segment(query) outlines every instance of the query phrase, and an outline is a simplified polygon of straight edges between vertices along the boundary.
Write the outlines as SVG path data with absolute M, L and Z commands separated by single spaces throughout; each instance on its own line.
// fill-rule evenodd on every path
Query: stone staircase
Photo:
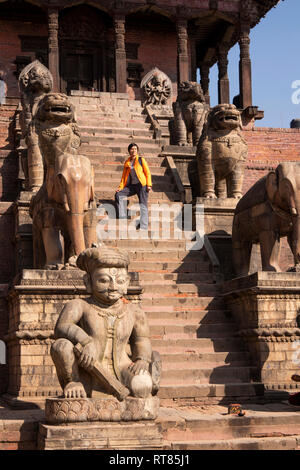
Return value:
M 163 364 L 163 374 L 159 395 L 164 403 L 185 402 L 217 402 L 236 399 L 245 400 L 262 392 L 262 385 L 253 383 L 256 371 L 249 366 L 249 358 L 240 339 L 235 336 L 235 325 L 229 313 L 224 308 L 222 300 L 218 295 L 218 287 L 206 249 L 188 251 L 185 239 L 175 239 L 174 231 L 178 226 L 178 212 L 182 207 L 171 173 L 160 154 L 161 147 L 155 139 L 139 101 L 129 101 L 127 95 L 102 93 L 91 96 L 80 96 L 80 92 L 73 92 L 72 101 L 76 107 L 77 120 L 82 138 L 81 153 L 89 157 L 95 169 L 95 189 L 100 209 L 102 204 L 112 203 L 115 191 L 119 184 L 129 143 L 134 142 L 140 146 L 141 153 L 147 160 L 153 179 L 153 189 L 149 197 L 149 238 L 143 240 L 135 229 L 124 239 L 106 239 L 103 243 L 128 250 L 131 258 L 130 270 L 139 273 L 139 281 L 143 289 L 142 306 L 146 312 L 150 323 L 153 348 L 161 353 Z M 155 222 L 161 235 L 167 208 L 174 211 L 170 225 L 170 233 L 167 239 L 158 238 L 151 230 Z M 151 204 L 159 204 L 162 209 L 160 217 L 151 214 Z M 129 214 L 138 199 L 134 196 L 129 203 Z M 128 223 L 132 226 L 137 212 Z M 119 229 L 119 221 L 115 220 L 116 228 Z

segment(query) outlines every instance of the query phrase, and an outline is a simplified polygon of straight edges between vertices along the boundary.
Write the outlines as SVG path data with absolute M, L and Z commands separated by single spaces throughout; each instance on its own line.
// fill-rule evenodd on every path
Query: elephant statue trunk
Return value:
M 84 217 L 84 213 L 79 214 L 75 214 L 70 212 L 71 213 L 67 213 L 67 224 L 71 239 L 75 255 L 77 256 L 86 249 L 83 229 Z

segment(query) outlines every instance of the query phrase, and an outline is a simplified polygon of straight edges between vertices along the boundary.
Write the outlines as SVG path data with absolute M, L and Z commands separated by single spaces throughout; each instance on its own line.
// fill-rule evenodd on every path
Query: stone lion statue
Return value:
M 183 145 L 197 146 L 197 145 L 202 133 L 203 127 L 208 110 L 208 105 L 206 104 L 202 89 L 200 84 L 196 82 L 184 81 L 179 84 L 177 100 L 173 105 L 174 118 L 175 141 L 177 145 L 185 146 Z
M 240 198 L 242 195 L 242 189 L 245 163 L 248 152 L 247 144 L 242 135 L 242 125 L 240 113 L 234 105 L 228 104 L 222 104 L 214 107 L 210 112 L 197 148 L 197 158 L 200 187 L 202 196 L 206 198 Z
M 50 269 L 61 269 L 66 263 L 75 265 L 77 256 L 85 249 L 97 243 L 95 223 L 96 201 L 94 195 L 94 178 L 93 169 L 88 158 L 79 154 L 80 138 L 79 130 L 75 121 L 74 109 L 68 97 L 60 93 L 48 93 L 40 100 L 34 121 L 35 130 L 38 136 L 39 147 L 43 158 L 45 175 L 43 184 L 37 193 L 32 197 L 30 205 L 30 214 L 33 220 L 34 263 L 35 267 Z

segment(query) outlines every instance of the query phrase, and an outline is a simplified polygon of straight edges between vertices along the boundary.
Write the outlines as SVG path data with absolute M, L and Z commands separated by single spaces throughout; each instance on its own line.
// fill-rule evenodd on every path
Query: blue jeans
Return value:
M 148 229 L 148 197 L 149 193 L 147 191 L 146 186 L 142 186 L 141 183 L 126 186 L 124 189 L 116 193 L 115 198 L 118 208 L 118 215 L 119 219 L 127 218 L 127 198 L 136 194 L 138 195 L 139 202 L 140 206 L 140 229 L 144 230 Z

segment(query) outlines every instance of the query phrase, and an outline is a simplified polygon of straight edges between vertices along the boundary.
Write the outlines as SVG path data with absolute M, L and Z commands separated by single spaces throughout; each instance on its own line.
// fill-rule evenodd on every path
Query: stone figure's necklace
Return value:
M 113 322 L 114 324 L 115 319 L 121 314 L 124 308 L 124 304 L 123 303 L 120 299 L 114 304 L 109 306 L 102 303 L 98 300 L 94 298 L 89 298 L 91 299 L 87 299 L 87 302 L 95 308 L 100 316 L 110 317 L 114 318 Z M 112 318 L 111 319 L 109 322 L 111 322 Z

